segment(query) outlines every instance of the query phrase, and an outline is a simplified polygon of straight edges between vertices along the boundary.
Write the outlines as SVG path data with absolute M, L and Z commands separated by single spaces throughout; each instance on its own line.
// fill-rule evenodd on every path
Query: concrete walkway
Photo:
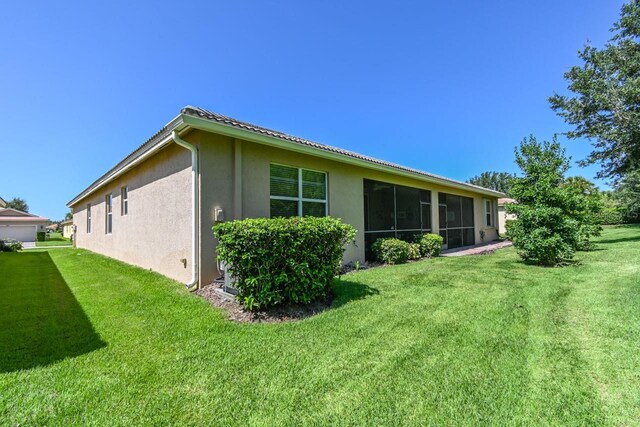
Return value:
M 442 252 L 441 256 L 458 256 L 475 255 L 491 253 L 498 249 L 507 247 L 512 246 L 512 241 L 496 241 L 482 244 L 470 247 L 466 247 L 447 250 Z
M 73 248 L 73 246 L 71 245 L 66 245 L 46 246 L 35 246 L 35 243 L 32 245 L 27 246 L 23 242 L 23 249 L 27 250 L 30 249 L 45 249 L 64 248 Z

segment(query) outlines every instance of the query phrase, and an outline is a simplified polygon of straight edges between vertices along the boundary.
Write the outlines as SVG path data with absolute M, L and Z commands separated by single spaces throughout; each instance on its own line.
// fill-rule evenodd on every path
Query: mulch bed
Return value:
M 213 306 L 222 309 L 226 311 L 230 320 L 241 323 L 272 323 L 298 321 L 320 313 L 330 307 L 335 296 L 331 292 L 325 299 L 317 301 L 308 305 L 287 305 L 270 308 L 265 310 L 252 312 L 246 311 L 240 303 L 226 295 L 221 295 L 218 290 L 222 290 L 222 284 L 215 283 L 205 286 L 194 293 L 207 300 Z

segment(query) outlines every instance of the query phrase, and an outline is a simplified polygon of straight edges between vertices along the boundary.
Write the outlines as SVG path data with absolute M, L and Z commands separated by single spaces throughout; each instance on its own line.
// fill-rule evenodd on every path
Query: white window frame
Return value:
M 86 214 L 87 218 L 86 229 L 87 234 L 91 234 L 92 222 L 92 207 L 90 202 L 86 206 L 87 213 Z
M 125 216 L 128 215 L 128 186 L 125 186 L 121 187 L 121 216 Z
M 324 171 L 298 167 L 279 163 L 270 163 L 274 165 L 286 167 L 293 169 L 297 169 L 298 173 L 298 197 L 278 196 L 270 195 L 270 200 L 275 200 L 296 201 L 298 204 L 298 216 L 302 218 L 303 208 L 303 202 L 324 203 L 325 207 L 324 215 L 328 217 L 328 174 Z M 325 199 L 318 199 L 304 198 L 302 197 L 303 191 L 303 183 L 302 176 L 303 170 L 325 174 Z M 269 181 L 271 182 L 271 175 L 270 173 Z
M 105 196 L 105 234 L 112 234 L 113 222 L 113 194 L 110 193 Z
M 494 200 L 484 199 L 484 222 L 486 227 L 495 227 Z M 489 214 L 490 218 L 489 224 L 487 224 L 487 214 L 488 216 Z

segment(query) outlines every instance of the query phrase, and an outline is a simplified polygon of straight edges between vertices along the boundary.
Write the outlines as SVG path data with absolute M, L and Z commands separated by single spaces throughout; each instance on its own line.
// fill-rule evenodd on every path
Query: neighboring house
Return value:
M 375 238 L 395 236 L 408 240 L 418 233 L 432 232 L 442 235 L 448 248 L 472 245 L 497 239 L 497 200 L 502 193 L 383 161 L 264 128 L 194 107 L 188 106 L 157 133 L 69 202 L 76 228 L 75 238 L 77 246 L 159 272 L 169 277 L 193 284 L 207 284 L 219 275 L 216 262 L 216 243 L 211 228 L 218 221 L 257 217 L 309 215 L 330 215 L 354 226 L 358 231 L 355 245 L 347 245 L 344 262 L 363 261 L 371 256 L 369 250 Z
M 47 218 L 42 217 L 10 208 L 0 208 L 0 239 L 11 238 L 23 242 L 32 242 L 36 241 L 36 233 L 41 230 L 43 233 L 48 222 Z
M 6 204 L 7 205 L 5 200 L 1 197 L 0 198 L 0 208 L 6 208 Z
M 62 229 L 62 233 L 63 237 L 67 238 L 72 239 L 73 233 L 73 220 L 66 220 L 61 223 Z
M 508 220 L 512 220 L 516 218 L 514 214 L 508 214 L 505 208 L 505 204 L 516 203 L 516 200 L 509 198 L 498 198 L 498 213 L 499 233 L 502 234 L 506 233 L 506 223 Z
M 46 228 L 46 230 L 52 232 L 56 232 L 58 229 L 58 224 L 56 223 L 55 223 L 48 225 Z

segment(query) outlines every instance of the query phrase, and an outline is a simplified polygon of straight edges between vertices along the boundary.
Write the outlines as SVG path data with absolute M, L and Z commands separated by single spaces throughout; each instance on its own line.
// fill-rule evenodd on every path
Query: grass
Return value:
M 164 277 L 86 251 L 66 249 L 0 255 L 0 420 L 9 425 L 362 425 L 515 425 L 630 425 L 640 417 L 640 227 L 607 228 L 594 251 L 579 254 L 579 264 L 564 268 L 541 268 L 521 263 L 512 248 L 483 256 L 436 259 L 351 273 L 335 283 L 336 307 L 299 323 L 238 325 L 225 320 L 224 314 Z
M 69 238 L 63 237 L 62 233 L 56 232 L 52 232 L 47 234 L 44 241 L 40 242 L 36 242 L 36 247 L 60 246 L 71 246 L 72 243 Z

